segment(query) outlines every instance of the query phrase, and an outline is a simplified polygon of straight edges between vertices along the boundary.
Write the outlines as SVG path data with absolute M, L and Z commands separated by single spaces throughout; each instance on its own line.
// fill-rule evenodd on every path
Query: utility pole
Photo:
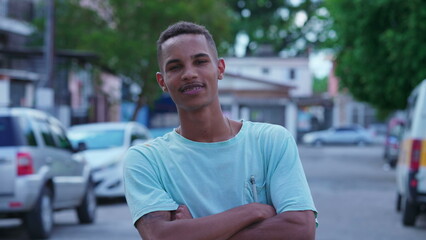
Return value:
M 55 24 L 54 11 L 55 5 L 54 0 L 46 0 L 46 19 L 44 39 L 44 46 L 45 68 L 45 78 L 42 85 L 39 87 L 47 87 L 52 88 L 54 87 L 53 78 L 54 74 L 55 56 L 55 40 L 54 38 L 55 34 L 55 30 L 54 28 Z
M 44 56 L 45 72 L 44 76 L 39 83 L 36 90 L 36 97 L 35 101 L 36 105 L 36 108 L 41 109 L 52 112 L 54 107 L 54 80 L 55 54 L 55 42 L 54 44 L 55 29 L 54 7 L 55 9 L 54 0 L 45 0 L 45 15 L 46 19 L 44 37 Z

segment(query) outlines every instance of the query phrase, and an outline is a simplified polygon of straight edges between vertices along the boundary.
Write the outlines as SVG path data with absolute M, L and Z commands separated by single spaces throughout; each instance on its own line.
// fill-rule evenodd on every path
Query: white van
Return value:
M 402 210 L 402 214 L 403 224 L 407 226 L 414 226 L 418 215 L 426 210 L 426 78 L 413 90 L 409 98 L 406 112 L 407 116 L 401 143 L 401 149 L 396 170 L 397 184 L 397 210 Z

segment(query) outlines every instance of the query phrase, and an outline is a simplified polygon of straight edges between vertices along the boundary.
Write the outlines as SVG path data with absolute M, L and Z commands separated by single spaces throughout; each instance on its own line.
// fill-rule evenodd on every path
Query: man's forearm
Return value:
M 258 223 L 252 225 L 243 229 L 231 237 L 230 240 L 259 240 L 263 239 L 274 240 L 284 240 L 288 239 L 295 240 L 311 240 L 315 239 L 315 232 L 316 226 L 314 213 L 311 211 L 291 211 L 282 213 Z
M 211 239 L 228 239 L 233 235 L 239 231 L 250 225 L 268 218 L 274 215 L 274 210 L 273 208 L 263 204 L 248 204 L 221 213 L 194 219 L 183 219 L 172 221 L 165 220 L 164 215 L 160 212 L 156 213 L 161 216 L 158 219 L 156 215 L 148 214 L 140 219 L 136 224 L 137 228 L 144 240 L 155 239 Z

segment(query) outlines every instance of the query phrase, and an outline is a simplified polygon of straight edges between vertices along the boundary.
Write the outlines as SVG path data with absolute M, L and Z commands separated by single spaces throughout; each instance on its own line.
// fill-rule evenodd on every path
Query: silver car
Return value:
M 325 144 L 355 144 L 360 146 L 369 144 L 373 143 L 373 138 L 370 132 L 359 126 L 348 126 L 344 127 L 332 128 L 326 130 L 313 132 L 308 133 L 303 136 L 303 143 L 318 146 Z
M 100 198 L 109 198 L 124 197 L 123 171 L 122 158 L 125 153 L 130 146 L 141 143 L 147 140 L 151 139 L 150 133 L 146 127 L 136 122 L 110 122 L 106 123 L 97 123 L 74 125 L 68 129 L 68 135 L 74 146 L 77 147 L 79 142 L 84 142 L 88 149 L 83 152 L 92 169 L 93 176 L 95 187 L 96 196 Z
M 20 108 L 0 108 L 0 218 L 21 218 L 31 238 L 49 238 L 53 225 L 53 210 L 75 208 L 80 223 L 92 223 L 95 219 L 97 205 L 90 173 L 90 168 L 82 154 L 73 149 L 60 122 L 53 117 L 39 110 Z

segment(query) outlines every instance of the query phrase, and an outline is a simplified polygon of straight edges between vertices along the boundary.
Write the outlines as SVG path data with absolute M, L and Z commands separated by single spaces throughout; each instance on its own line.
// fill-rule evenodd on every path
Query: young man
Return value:
M 316 211 L 293 138 L 285 128 L 276 125 L 246 121 L 237 122 L 226 118 L 222 113 L 218 96 L 218 80 L 222 79 L 225 69 L 224 59 L 219 59 L 215 44 L 209 32 L 202 26 L 186 22 L 180 22 L 171 26 L 162 33 L 157 43 L 158 57 L 160 72 L 156 74 L 157 81 L 161 88 L 170 95 L 177 107 L 181 125 L 173 131 L 145 144 L 132 147 L 125 156 L 124 176 L 127 200 L 135 226 L 144 240 L 155 239 L 242 239 L 246 240 L 253 239 L 315 239 Z

